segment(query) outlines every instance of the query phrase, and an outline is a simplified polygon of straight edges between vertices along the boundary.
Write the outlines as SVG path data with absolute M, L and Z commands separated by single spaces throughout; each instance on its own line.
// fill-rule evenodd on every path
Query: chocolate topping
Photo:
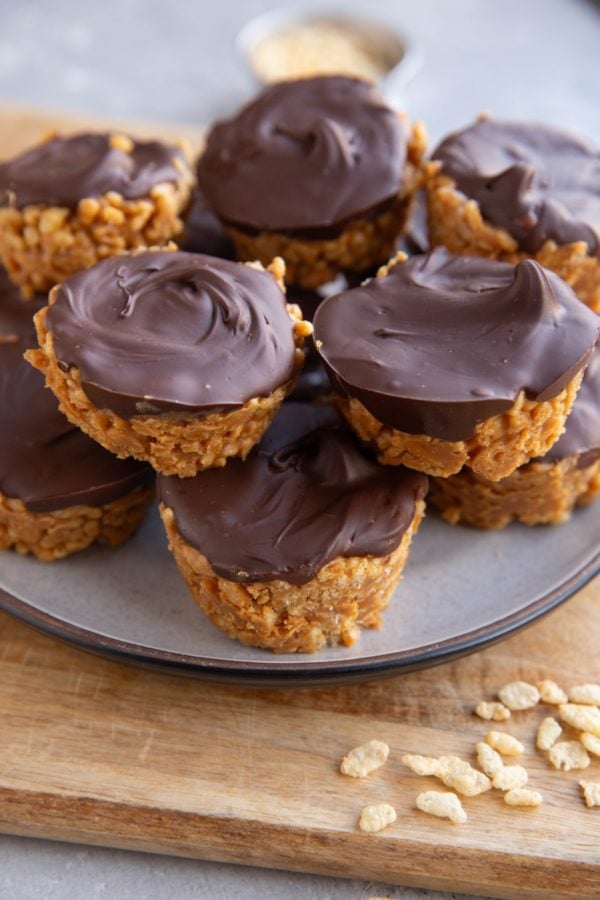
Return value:
M 564 433 L 543 458 L 544 462 L 559 460 L 569 456 L 579 455 L 583 466 L 589 465 L 600 456 L 600 347 L 594 351 L 584 375 L 583 381 L 567 421 Z
M 466 196 L 476 200 L 486 221 L 509 232 L 527 253 L 536 253 L 548 238 L 560 245 L 581 240 L 586 241 L 592 254 L 600 254 L 600 152 L 571 133 L 547 126 L 503 121 L 482 118 L 473 125 L 446 138 L 433 154 L 433 158 L 441 161 L 443 173 L 451 177 Z
M 47 294 L 38 294 L 29 300 L 24 301 L 18 287 L 12 283 L 4 270 L 0 268 L 0 343 L 20 338 L 24 341 L 25 349 L 37 347 L 37 340 L 33 317 L 37 311 L 45 306 L 47 302 Z
M 477 257 L 453 256 L 442 248 L 397 265 L 386 277 L 378 277 L 362 286 L 327 299 L 315 316 L 315 341 L 337 392 L 358 398 L 379 421 L 401 431 L 455 441 L 470 439 L 478 423 L 511 407 L 522 389 L 530 400 L 543 401 L 556 396 L 585 364 L 598 337 L 600 319 L 578 300 L 571 289 L 558 276 L 530 260 L 514 265 Z
M 136 141 L 130 153 L 109 146 L 110 135 L 93 133 L 66 137 L 58 137 L 38 145 L 9 161 L 0 164 L 0 202 L 21 208 L 35 203 L 75 208 L 81 199 L 98 197 L 110 191 L 116 191 L 128 200 L 146 197 L 155 185 L 165 182 L 177 182 L 181 176 L 173 160 L 183 158 L 183 152 L 175 146 L 158 141 Z
M 361 80 L 342 76 L 326 76 L 278 83 L 266 89 L 233 119 L 217 123 L 209 134 L 205 150 L 198 163 L 199 184 L 209 203 L 221 218 L 232 224 L 259 230 L 291 231 L 342 227 L 345 222 L 394 198 L 401 188 L 406 157 L 406 130 L 397 114 L 389 108 L 375 87 Z
M 47 319 L 60 365 L 79 369 L 84 391 L 98 408 L 108 408 L 124 418 L 167 411 L 202 414 L 234 410 L 252 398 L 266 396 L 290 379 L 294 370 L 295 349 L 292 324 L 284 297 L 272 274 L 242 264 L 186 252 L 152 251 L 109 259 L 66 280 L 56 291 Z
M 235 249 L 222 224 L 216 215 L 208 207 L 205 200 L 200 191 L 196 190 L 192 196 L 192 201 L 187 213 L 183 237 L 180 243 L 181 249 L 185 251 L 200 253 L 227 259 L 235 259 Z
M 281 579 L 295 585 L 308 583 L 324 565 L 337 557 L 386 556 L 397 548 L 414 515 L 416 501 L 426 494 L 427 478 L 404 468 L 384 468 L 364 456 L 331 407 L 289 403 L 282 408 L 258 447 L 244 460 L 231 460 L 224 469 L 208 469 L 189 479 L 159 476 L 159 491 L 162 502 L 173 510 L 176 526 L 181 537 L 207 557 L 216 573 L 227 580 L 245 583 Z
M 117 499 L 139 486 L 151 484 L 155 476 L 150 467 L 132 460 L 119 460 L 69 423 L 59 410 L 57 401 L 45 386 L 43 376 L 23 359 L 24 342 L 18 341 L 11 343 L 0 343 L 0 492 L 8 497 L 20 499 L 32 513 L 51 511 L 76 505 L 99 506 Z
M 401 237 L 397 245 L 397 249 L 407 253 L 409 255 L 414 255 L 427 253 L 431 249 L 429 239 L 427 212 L 426 199 L 425 192 L 422 190 L 417 193 L 413 207 L 411 211 L 405 232 Z

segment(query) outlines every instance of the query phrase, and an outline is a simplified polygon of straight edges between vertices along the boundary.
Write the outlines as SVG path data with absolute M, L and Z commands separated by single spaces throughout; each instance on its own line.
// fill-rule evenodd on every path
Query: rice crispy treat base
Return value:
M 472 437 L 464 441 L 453 442 L 425 435 L 408 434 L 385 425 L 375 418 L 357 398 L 337 398 L 336 402 L 346 419 L 362 441 L 374 446 L 379 462 L 388 465 L 403 465 L 439 478 L 454 475 L 466 466 L 485 479 L 496 482 L 508 476 L 531 459 L 544 456 L 560 436 L 582 380 L 583 370 L 555 397 L 543 402 L 528 400 L 522 391 L 509 411 L 489 418 L 478 424 Z
M 462 522 L 481 529 L 499 529 L 516 520 L 528 525 L 547 524 L 556 525 L 567 521 L 577 505 L 591 502 L 600 489 L 600 459 L 585 468 L 578 468 L 578 456 L 573 456 L 552 462 L 534 461 L 522 467 L 500 482 L 489 482 L 466 469 L 447 479 L 432 479 L 429 496 L 433 505 L 439 509 L 446 520 L 453 524 Z
M 458 190 L 453 179 L 441 174 L 439 162 L 431 162 L 425 165 L 430 243 L 432 247 L 443 245 L 452 253 L 482 256 L 512 263 L 531 258 L 553 271 L 569 284 L 580 299 L 595 312 L 600 313 L 600 258 L 589 254 L 587 242 L 582 241 L 559 245 L 548 239 L 536 254 L 531 255 L 519 250 L 517 242 L 507 231 L 489 224 L 483 219 L 477 202 L 468 198 Z
M 51 561 L 63 558 L 88 547 L 95 542 L 117 546 L 127 540 L 139 527 L 154 497 L 154 488 L 138 487 L 116 500 L 98 507 L 78 505 L 47 512 L 31 512 L 20 499 L 6 497 L 0 493 L 0 550 L 13 549 L 22 554 L 31 554 L 43 561 Z
M 195 601 L 212 622 L 229 637 L 248 645 L 269 649 L 275 652 L 315 652 L 327 644 L 350 646 L 356 641 L 360 627 L 378 628 L 381 621 L 381 611 L 386 607 L 399 580 L 409 552 L 410 544 L 424 514 L 425 503 L 418 500 L 414 518 L 397 548 L 387 557 L 338 557 L 324 566 L 309 583 L 297 586 L 281 580 L 243 584 L 227 580 L 216 575 L 208 560 L 180 536 L 176 527 L 172 510 L 161 504 L 161 514 L 178 568 Z
M 65 372 L 60 367 L 54 351 L 54 337 L 46 328 L 47 306 L 34 316 L 40 348 L 26 352 L 27 360 L 43 373 L 48 386 L 58 399 L 61 410 L 71 422 L 119 458 L 131 457 L 149 462 L 158 472 L 190 478 L 203 468 L 224 466 L 228 458 L 236 456 L 245 458 L 267 429 L 286 396 L 293 390 L 304 360 L 302 348 L 305 337 L 311 333 L 311 325 L 302 321 L 299 307 L 288 304 L 288 310 L 293 321 L 296 346 L 293 378 L 265 397 L 253 398 L 231 412 L 196 416 L 192 414 L 168 413 L 157 415 L 138 415 L 126 420 L 110 410 L 97 408 L 83 391 L 79 370 L 74 367 Z
M 226 230 L 234 244 L 237 258 L 244 261 L 258 259 L 265 265 L 278 255 L 286 261 L 287 282 L 307 288 L 315 288 L 332 280 L 342 271 L 365 272 L 383 263 L 391 256 L 398 237 L 408 222 L 416 193 L 422 185 L 422 161 L 426 151 L 427 139 L 423 125 L 415 122 L 409 138 L 402 190 L 391 207 L 377 215 L 357 218 L 348 223 L 339 235 L 330 239 L 307 239 L 275 231 L 263 231 L 253 234 L 225 223 Z
M 19 209 L 10 207 L 0 208 L 0 259 L 12 281 L 18 285 L 25 300 L 37 292 L 47 291 L 55 284 L 105 258 L 138 248 L 161 247 L 183 231 L 182 213 L 188 205 L 194 180 L 190 169 L 178 157 L 175 163 L 180 171 L 178 183 L 162 183 L 154 186 L 148 196 L 128 201 L 116 192 L 109 192 L 97 198 L 85 198 L 80 200 L 76 209 L 40 204 L 29 205 Z

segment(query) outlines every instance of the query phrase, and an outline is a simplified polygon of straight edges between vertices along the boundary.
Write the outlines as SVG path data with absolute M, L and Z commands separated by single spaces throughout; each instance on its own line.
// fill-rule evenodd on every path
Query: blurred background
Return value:
M 381 22 L 391 31 L 406 32 L 422 65 L 396 97 L 414 118 L 424 118 L 434 140 L 453 128 L 466 124 L 483 107 L 500 116 L 534 118 L 570 127 L 597 139 L 600 132 L 600 5 L 592 0 L 376 0 L 365 2 L 275 3 L 268 0 L 179 0 L 170 3 L 163 0 L 22 0 L 13 4 L 0 0 L 0 100 L 128 119 L 181 121 L 203 125 L 231 111 L 254 92 L 257 86 L 235 44 L 240 28 L 257 15 L 283 6 L 303 13 L 341 11 Z

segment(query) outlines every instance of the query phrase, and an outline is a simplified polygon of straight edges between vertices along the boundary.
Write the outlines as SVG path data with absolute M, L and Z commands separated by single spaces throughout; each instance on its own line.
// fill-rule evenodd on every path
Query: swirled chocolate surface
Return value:
M 592 254 L 600 254 L 600 151 L 571 133 L 548 126 L 482 118 L 471 126 L 448 136 L 434 152 L 433 157 L 441 162 L 443 173 L 451 177 L 466 196 L 476 200 L 486 221 L 509 232 L 523 250 L 534 254 L 548 238 L 560 244 L 584 240 Z
M 362 286 L 327 299 L 319 308 L 314 321 L 316 343 L 337 393 L 358 398 L 380 422 L 402 431 L 455 441 L 468 440 L 478 423 L 511 407 L 522 389 L 531 400 L 543 401 L 556 396 L 586 363 L 598 337 L 600 321 L 558 276 L 530 260 L 514 265 L 477 257 L 453 256 L 442 248 L 399 264 L 385 277 L 378 277 Z
M 175 146 L 158 141 L 135 141 L 131 153 L 111 147 L 109 134 L 92 133 L 65 137 L 56 137 L 47 142 L 37 145 L 13 159 L 0 164 L 0 202 L 5 205 L 10 203 L 18 208 L 34 204 L 43 204 L 74 208 L 82 198 L 96 198 L 111 190 L 130 200 L 146 197 L 155 185 L 165 182 L 176 182 L 182 177 L 173 160 L 183 159 L 182 151 Z
M 242 264 L 186 252 L 152 251 L 107 259 L 63 282 L 57 291 L 46 320 L 53 335 L 56 356 L 61 366 L 78 368 L 85 393 L 98 408 L 107 408 L 124 417 L 172 412 L 206 414 L 237 409 L 252 398 L 266 396 L 290 379 L 294 368 L 295 351 L 293 327 L 282 292 L 271 274 Z
M 10 343 L 0 343 L 0 492 L 10 498 L 20 499 L 31 512 L 46 512 L 77 505 L 100 506 L 117 499 L 139 486 L 153 484 L 154 474 L 150 466 L 131 460 L 120 460 L 101 447 L 68 421 L 59 410 L 55 396 L 46 389 L 43 376 L 22 358 L 26 342 L 17 340 Z
M 232 224 L 259 230 L 298 231 L 322 230 L 337 226 L 394 198 L 402 185 L 407 143 L 406 129 L 395 112 L 389 108 L 376 88 L 362 80 L 341 76 L 324 76 L 280 83 L 270 86 L 232 119 L 215 124 L 208 137 L 205 150 L 198 163 L 198 181 L 209 203 L 221 218 Z
M 281 409 L 265 436 L 245 461 L 231 460 L 224 469 L 208 469 L 189 479 L 159 476 L 159 495 L 163 503 L 172 509 L 179 534 L 207 558 L 218 576 L 240 583 L 281 579 L 295 585 L 310 581 L 326 563 L 337 557 L 386 556 L 397 548 L 414 515 L 416 501 L 426 495 L 427 479 L 419 473 L 401 468 L 385 468 L 366 458 L 331 407 L 287 402 Z
M 571 456 L 580 456 L 579 463 L 581 467 L 587 466 L 600 457 L 600 346 L 594 352 L 586 369 L 581 386 L 567 420 L 564 432 L 543 459 L 545 461 L 555 461 Z

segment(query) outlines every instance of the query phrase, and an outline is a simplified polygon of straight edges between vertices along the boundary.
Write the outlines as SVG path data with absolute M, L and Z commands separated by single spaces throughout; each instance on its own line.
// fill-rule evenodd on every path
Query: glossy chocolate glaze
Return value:
M 536 253 L 548 238 L 560 245 L 581 240 L 586 241 L 591 254 L 600 254 L 600 151 L 571 133 L 548 126 L 482 118 L 473 125 L 446 138 L 434 152 L 433 158 L 441 161 L 443 173 L 454 179 L 460 191 L 477 202 L 486 221 L 508 231 L 526 253 Z
M 326 563 L 337 557 L 371 556 L 384 557 L 396 549 L 415 514 L 415 502 L 426 494 L 428 480 L 419 473 L 400 468 L 385 468 L 367 458 L 341 423 L 336 412 L 330 406 L 288 403 L 284 404 L 264 438 L 245 461 L 231 460 L 224 469 L 208 469 L 189 479 L 158 476 L 160 501 L 173 510 L 178 534 L 207 557 L 216 573 L 227 580 L 245 583 L 281 579 L 295 585 L 308 583 Z
M 205 150 L 198 163 L 198 180 L 209 204 L 225 222 L 252 229 L 301 232 L 308 237 L 314 228 L 316 238 L 329 235 L 332 228 L 340 230 L 346 222 L 392 200 L 401 189 L 406 158 L 407 129 L 375 87 L 358 79 L 340 76 L 324 76 L 274 84 L 267 88 L 232 119 L 217 123 L 209 134 Z
M 585 371 L 583 381 L 567 421 L 564 433 L 545 456 L 542 461 L 556 461 L 566 457 L 578 455 L 580 467 L 589 465 L 600 457 L 600 347 L 595 350 Z
M 295 350 L 292 321 L 287 311 L 285 297 L 271 274 L 239 263 L 184 252 L 152 251 L 107 259 L 65 281 L 57 290 L 46 320 L 53 335 L 56 356 L 63 367 L 77 367 L 85 393 L 98 408 L 108 408 L 123 418 L 172 412 L 204 414 L 234 410 L 252 398 L 266 396 L 290 379 L 294 370 Z
M 470 439 L 478 422 L 509 409 L 522 389 L 531 400 L 542 401 L 555 397 L 585 364 L 598 337 L 600 318 L 583 305 L 561 278 L 530 260 L 514 265 L 477 257 L 453 256 L 442 248 L 397 265 L 386 277 L 376 278 L 362 286 L 327 299 L 318 309 L 314 323 L 316 344 L 338 394 L 358 398 L 379 421 L 401 431 L 455 441 Z
M 65 137 L 56 137 L 45 143 L 40 144 L 12 159 L 0 164 L 0 203 L 20 208 L 34 204 L 47 204 L 75 209 L 82 198 L 96 198 L 110 191 L 115 191 L 128 200 L 146 197 L 158 183 L 179 181 L 181 175 L 174 163 L 175 158 L 183 159 L 183 152 L 175 146 L 158 141 L 135 141 L 131 154 L 111 147 L 108 134 L 92 133 Z
M 133 460 L 119 460 L 75 427 L 64 417 L 53 394 L 46 389 L 43 376 L 23 359 L 25 340 L 0 344 L 0 492 L 7 497 L 21 500 L 31 512 L 47 512 L 77 505 L 100 506 L 117 499 L 139 486 L 152 484 L 155 475 L 150 467 Z

